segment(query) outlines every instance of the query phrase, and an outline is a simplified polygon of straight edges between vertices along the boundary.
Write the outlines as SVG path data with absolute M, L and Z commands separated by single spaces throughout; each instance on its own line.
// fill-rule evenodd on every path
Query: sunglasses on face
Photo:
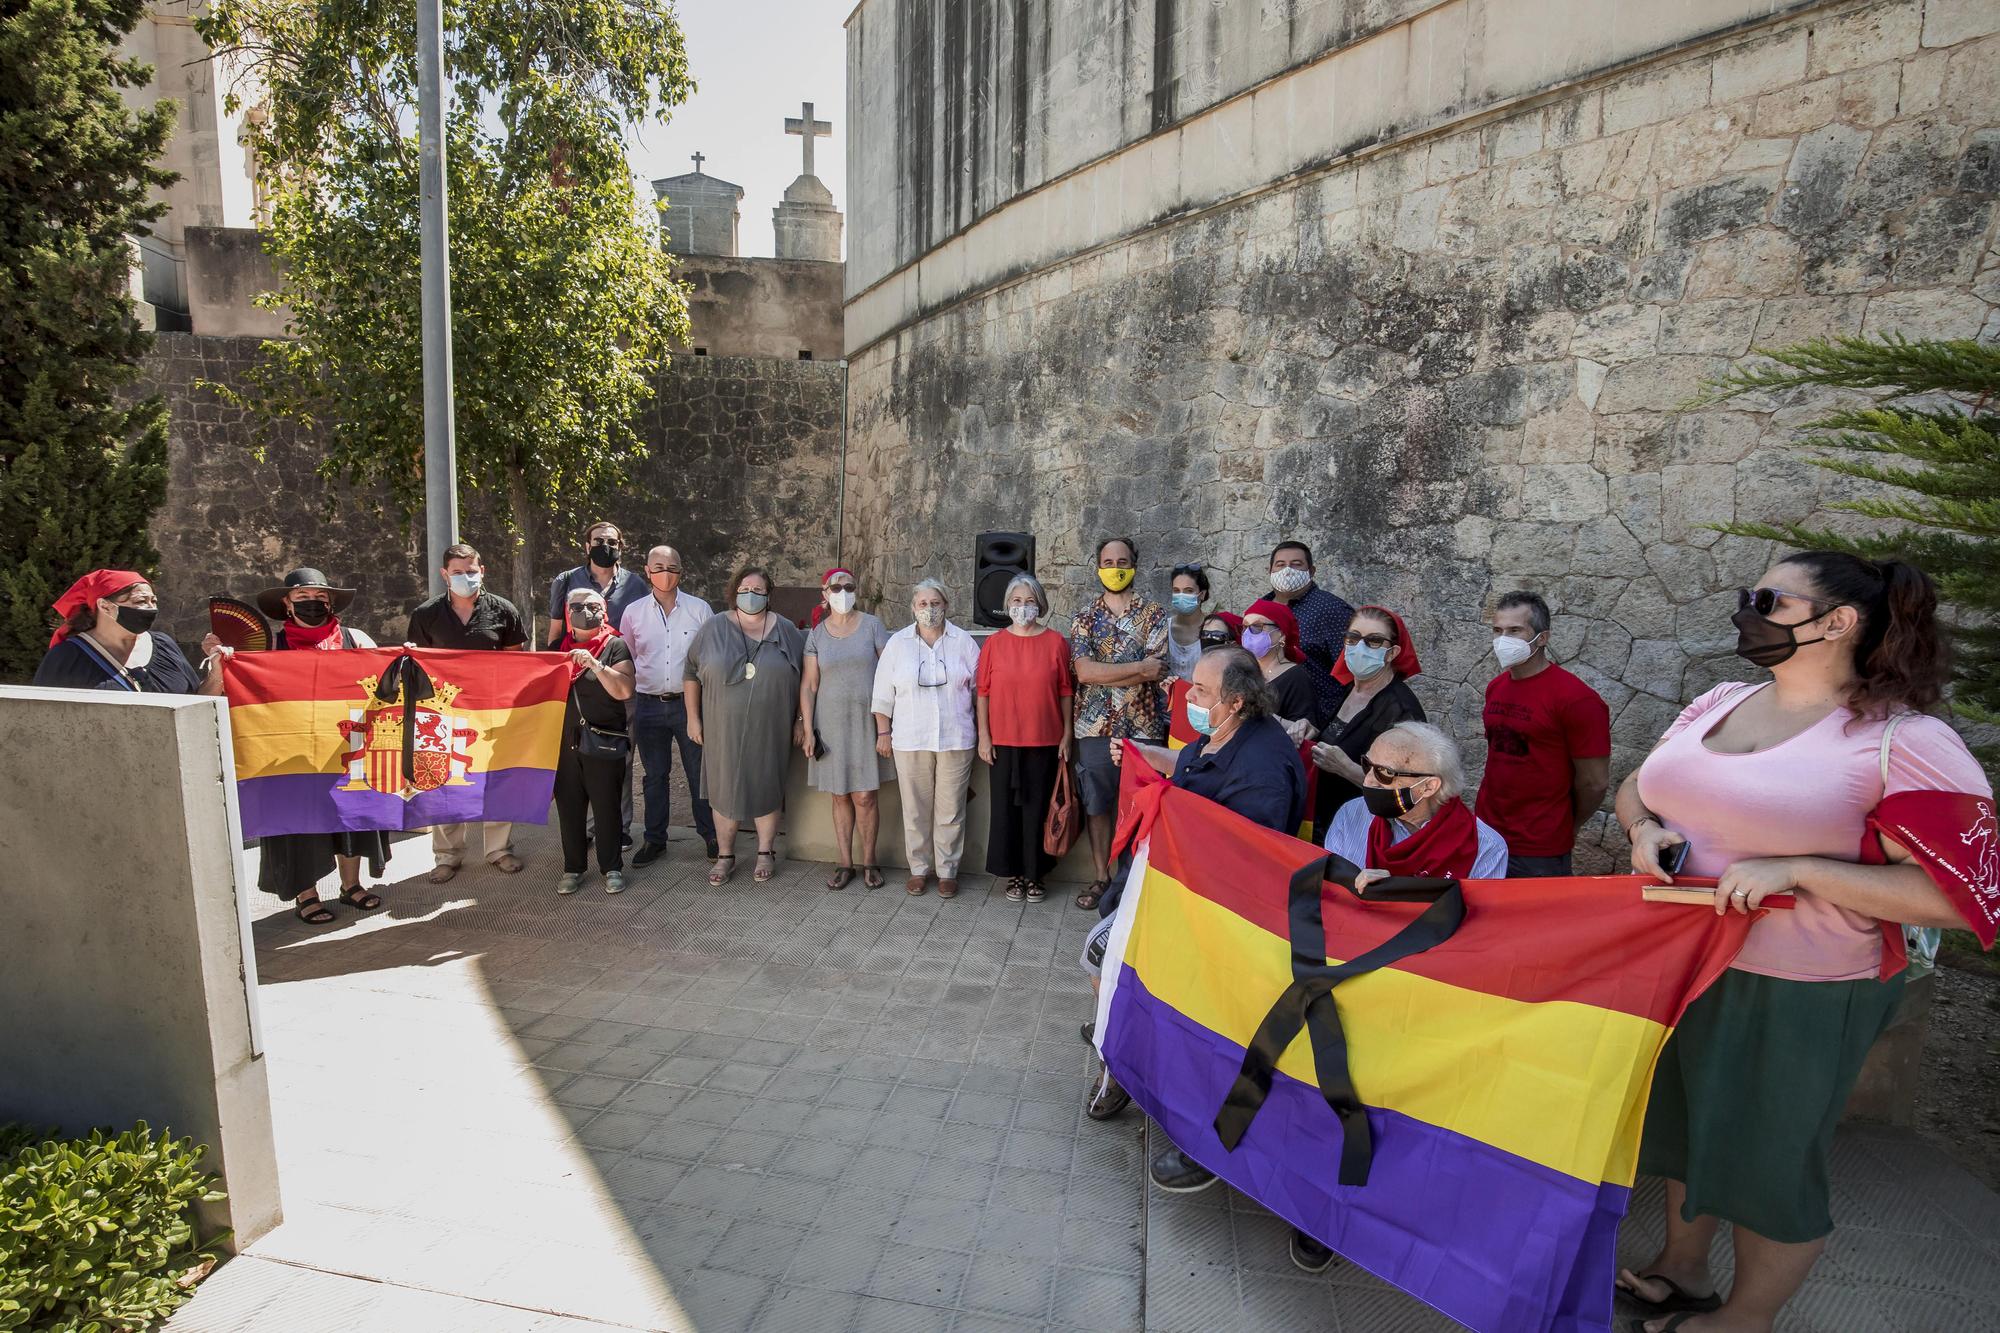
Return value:
M 850 583 L 835 583 L 827 585 L 826 591 L 830 593 L 849 592 L 857 592 L 857 585 Z
M 1348 647 L 1364 645 L 1372 649 L 1384 649 L 1394 644 L 1395 640 L 1386 635 L 1378 634 L 1365 635 L 1349 632 L 1343 638 L 1344 645 Z
M 1840 603 L 1810 597 L 1781 589 L 1760 586 L 1755 588 L 1738 588 L 1737 593 L 1739 610 L 1752 610 L 1761 617 L 1770 618 L 1782 599 L 1789 598 L 1807 603 L 1817 611 L 1837 607 Z
M 1361 763 L 1364 772 L 1373 776 L 1378 783 L 1384 786 L 1390 786 L 1398 779 L 1418 779 L 1437 775 L 1425 772 L 1409 771 L 1392 768 L 1364 759 Z

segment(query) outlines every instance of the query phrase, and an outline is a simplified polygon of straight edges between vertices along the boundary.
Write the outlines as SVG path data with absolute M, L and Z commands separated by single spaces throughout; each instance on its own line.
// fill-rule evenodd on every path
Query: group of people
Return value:
M 1073 764 L 1094 875 L 1074 900 L 1108 928 L 1123 887 L 1112 843 L 1125 743 L 1173 782 L 1267 828 L 1308 836 L 1370 878 L 1386 875 L 1483 879 L 1568 876 L 1578 826 L 1601 806 L 1609 784 L 1609 710 L 1588 684 L 1550 660 L 1551 609 L 1528 590 L 1500 595 L 1489 618 L 1496 673 L 1485 689 L 1485 770 L 1473 803 L 1458 745 L 1430 722 L 1409 682 L 1422 668 L 1405 616 L 1319 587 L 1309 547 L 1285 540 L 1270 553 L 1268 593 L 1236 614 L 1217 608 L 1203 567 L 1174 567 L 1163 604 L 1139 586 L 1139 548 L 1127 537 L 1097 544 L 1098 593 L 1060 628 L 1035 577 L 1019 575 L 1004 590 L 1008 625 L 980 641 L 952 621 L 949 590 L 928 578 L 911 590 L 909 624 L 894 632 L 859 606 L 859 580 L 844 567 L 824 574 L 820 606 L 804 628 L 771 609 L 772 578 L 754 564 L 734 575 L 720 611 L 684 588 L 680 553 L 662 544 L 628 570 L 619 527 L 599 522 L 585 533 L 585 561 L 551 582 L 551 637 L 575 676 L 554 794 L 565 861 L 557 892 L 577 891 L 592 840 L 607 892 L 624 890 L 634 755 L 644 774 L 641 867 L 665 851 L 671 766 L 678 750 L 715 886 L 733 879 L 739 829 L 755 830 L 754 881 L 772 878 L 791 748 L 805 753 L 810 787 L 829 798 L 838 852 L 827 890 L 883 886 L 878 791 L 899 783 L 908 894 L 957 895 L 973 764 L 990 766 L 987 869 L 1015 900 L 1042 901 L 1053 866 L 1042 835 L 1053 794 Z M 1668 1178 L 1667 1242 L 1651 1263 L 1618 1273 L 1619 1288 L 1677 1328 L 1767 1328 L 1801 1284 L 1831 1232 L 1827 1162 L 1832 1135 L 1867 1050 L 1893 1014 L 1901 989 L 1899 929 L 1959 925 L 1961 916 L 1906 847 L 1878 835 L 1870 813 L 1891 794 L 1992 793 L 1977 761 L 1934 709 L 1947 672 L 1933 584 L 1911 565 L 1810 551 L 1782 559 L 1738 598 L 1736 652 L 1770 679 L 1715 687 L 1685 707 L 1613 802 L 1636 873 L 1714 877 L 1714 910 L 1754 913 L 1771 893 L 1796 893 L 1795 910 L 1760 914 L 1730 972 L 1692 1004 L 1663 1053 L 1648 1109 L 1640 1169 Z M 144 691 L 219 692 L 213 635 L 200 670 L 153 624 L 158 598 L 138 573 L 94 570 L 54 604 L 61 621 L 36 683 Z M 517 608 L 485 588 L 478 552 L 459 545 L 446 552 L 446 590 L 411 612 L 405 641 L 422 646 L 520 651 L 530 636 Z M 387 853 L 381 834 L 331 833 L 266 840 L 261 883 L 311 922 L 334 919 L 312 885 L 337 867 L 341 902 L 363 911 L 381 904 L 358 874 Z M 302 568 L 259 597 L 284 651 L 370 645 L 338 619 L 353 594 Z M 1162 1189 L 1206 1189 L 1214 1175 L 1175 1148 L 1151 1163 Z M 1734 1223 L 1735 1282 L 1725 1299 L 1710 1272 L 1710 1245 L 1723 1218 Z M 434 882 L 457 874 L 470 835 L 464 826 L 433 831 Z M 1115 1117 L 1129 1100 L 1105 1070 L 1087 1093 L 1091 1118 Z M 520 870 L 508 825 L 485 826 L 485 858 L 504 873 Z M 1318 1272 L 1335 1256 L 1302 1232 L 1291 1242 L 1294 1262 Z

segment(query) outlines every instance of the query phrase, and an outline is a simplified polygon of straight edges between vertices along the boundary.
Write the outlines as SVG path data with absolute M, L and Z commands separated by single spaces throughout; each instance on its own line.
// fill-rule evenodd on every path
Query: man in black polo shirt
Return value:
M 461 543 L 446 548 L 442 570 L 448 590 L 424 602 L 411 612 L 405 641 L 420 647 L 461 650 L 526 650 L 528 638 L 521 616 L 514 604 L 484 589 L 483 562 L 474 548 Z M 432 835 L 435 862 L 429 881 L 440 885 L 454 878 L 462 864 L 468 839 L 467 824 L 434 825 Z M 486 860 L 504 873 L 519 873 L 524 863 L 511 849 L 511 822 L 485 822 L 483 835 Z

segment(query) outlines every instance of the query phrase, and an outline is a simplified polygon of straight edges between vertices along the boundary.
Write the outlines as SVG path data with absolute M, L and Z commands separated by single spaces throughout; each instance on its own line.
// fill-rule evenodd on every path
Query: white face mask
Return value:
M 1270 583 L 1275 590 L 1282 594 L 1290 595 L 1303 590 L 1313 577 L 1306 569 L 1290 566 L 1284 566 L 1272 571 L 1270 575 Z
M 827 601 L 830 608 L 835 614 L 846 614 L 854 610 L 857 598 L 856 592 L 852 590 L 836 590 L 827 594 Z
M 1526 662 L 1535 652 L 1534 640 L 1538 635 L 1525 641 L 1505 634 L 1493 638 L 1492 651 L 1504 669 L 1510 670 Z
M 455 573 L 449 576 L 449 585 L 452 592 L 460 597 L 472 597 L 478 595 L 483 583 L 483 575 L 476 573 Z
M 1020 605 L 1013 605 L 1008 608 L 1010 617 L 1015 625 L 1027 626 L 1037 622 L 1040 613 L 1038 605 L 1031 603 Z
M 933 606 L 928 606 L 914 610 L 915 621 L 922 627 L 928 629 L 935 629 L 942 625 L 945 619 L 945 611 L 943 607 Z

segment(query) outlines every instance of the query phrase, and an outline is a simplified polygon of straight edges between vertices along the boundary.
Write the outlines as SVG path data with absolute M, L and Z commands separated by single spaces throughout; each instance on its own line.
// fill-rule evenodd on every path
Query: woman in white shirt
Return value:
M 917 584 L 911 600 L 913 623 L 891 636 L 877 664 L 871 707 L 876 723 L 878 754 L 894 759 L 899 782 L 910 877 L 905 890 L 913 896 L 922 894 L 934 870 L 940 898 L 955 898 L 964 838 L 964 816 L 977 738 L 974 707 L 974 688 L 979 651 L 970 634 L 947 620 L 948 598 L 942 586 L 931 578 Z

